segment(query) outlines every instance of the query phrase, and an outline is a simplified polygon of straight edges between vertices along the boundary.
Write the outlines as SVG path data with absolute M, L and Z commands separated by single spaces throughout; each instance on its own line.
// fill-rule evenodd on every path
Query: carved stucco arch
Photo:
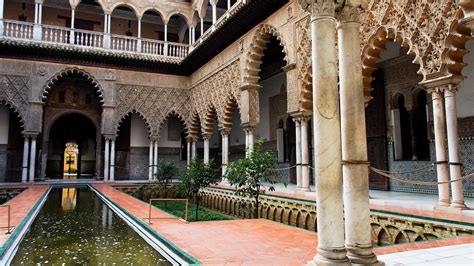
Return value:
M 240 108 L 238 104 L 238 101 L 231 95 L 229 96 L 228 96 L 225 102 L 225 105 L 223 114 L 221 118 L 220 128 L 225 129 L 231 129 L 233 124 L 232 125 L 233 119 L 233 115 L 236 107 L 240 115 Z
M 217 120 L 219 126 L 221 120 L 217 111 L 217 109 L 214 104 L 210 104 L 207 108 L 206 112 L 204 116 L 204 119 L 201 120 L 202 126 L 202 133 L 205 134 L 212 135 L 214 126 L 214 122 Z
M 395 28 L 389 28 L 382 26 L 376 29 L 374 33 L 368 40 L 362 51 L 362 69 L 364 93 L 364 97 L 366 103 L 373 98 L 370 93 L 372 90 L 371 84 L 374 79 L 371 74 L 376 70 L 375 64 L 381 59 L 381 52 L 386 49 L 386 43 L 390 41 L 396 42 L 401 46 L 410 50 L 406 53 L 415 57 L 412 63 L 419 64 L 419 69 L 418 74 L 422 74 L 423 62 L 420 57 L 420 53 L 416 44 L 413 44 L 403 31 L 399 31 Z
M 163 120 L 159 123 L 159 132 L 161 132 L 161 130 L 165 122 L 170 116 L 175 115 L 180 120 L 183 127 L 184 127 L 183 129 L 186 135 L 189 135 L 189 122 L 186 120 L 184 115 L 175 110 L 171 110 L 173 111 L 168 112 L 168 114 L 164 116 Z
M 200 130 L 201 124 L 201 119 L 200 119 L 198 111 L 194 111 L 191 117 L 191 121 L 190 126 L 188 131 L 188 135 L 189 137 L 198 138 Z
M 366 102 L 371 99 L 370 92 L 371 88 L 370 83 L 372 79 L 371 75 L 374 70 L 373 65 L 380 57 L 380 53 L 383 49 L 387 40 L 393 40 L 410 49 L 408 53 L 416 57 L 414 62 L 420 65 L 418 73 L 423 76 L 423 82 L 442 76 L 452 75 L 462 79 L 461 71 L 464 66 L 463 57 L 466 53 L 465 44 L 470 39 L 470 31 L 457 21 L 463 16 L 462 10 L 456 5 L 455 0 L 450 0 L 434 3 L 426 0 L 416 1 L 378 1 L 372 0 L 369 4 L 368 10 L 361 15 L 361 37 L 364 84 L 364 91 Z
M 116 120 L 116 122 L 114 126 L 115 134 L 118 135 L 120 127 L 127 117 L 131 116 L 132 114 L 136 114 L 140 116 L 144 123 L 146 128 L 147 128 L 148 135 L 149 137 L 152 133 L 152 130 L 151 125 L 148 118 L 143 114 L 141 112 L 134 109 L 122 115 Z
M 48 94 L 51 89 L 61 78 L 65 77 L 70 74 L 78 74 L 82 77 L 88 80 L 93 86 L 95 88 L 99 98 L 101 105 L 103 105 L 104 101 L 104 91 L 99 81 L 88 72 L 82 69 L 77 68 L 73 67 L 71 68 L 67 68 L 62 70 L 58 72 L 49 79 L 43 87 L 42 92 L 40 95 L 40 99 L 42 102 L 46 102 Z
M 274 26 L 267 24 L 262 24 L 256 32 L 252 39 L 251 43 L 246 59 L 244 71 L 244 84 L 253 84 L 258 85 L 259 79 L 259 75 L 261 68 L 262 60 L 266 46 L 272 37 L 276 37 L 280 44 L 283 48 L 284 58 L 285 61 L 288 65 L 288 54 L 287 47 L 282 35 Z
M 24 115 L 20 108 L 16 106 L 13 102 L 3 96 L 3 94 L 0 94 L 0 106 L 4 105 L 5 106 L 11 110 L 12 110 L 15 115 L 20 119 L 20 128 L 24 130 L 25 128 L 25 124 Z

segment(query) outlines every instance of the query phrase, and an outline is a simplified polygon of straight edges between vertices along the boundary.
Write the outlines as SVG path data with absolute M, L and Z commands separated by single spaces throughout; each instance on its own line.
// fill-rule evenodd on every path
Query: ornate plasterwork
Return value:
M 306 17 L 295 23 L 296 31 L 296 57 L 297 77 L 298 87 L 301 87 L 300 94 L 300 104 L 302 109 L 307 110 L 312 110 L 312 67 L 311 56 L 312 52 L 311 43 L 311 24 L 310 17 L 306 15 Z
M 284 50 L 282 51 L 285 56 L 284 59 L 288 64 L 288 54 L 287 47 L 284 41 L 282 36 L 276 28 L 271 25 L 265 24 L 260 25 L 252 39 L 250 47 L 248 51 L 247 58 L 245 63 L 244 84 L 258 84 L 259 78 L 259 73 L 261 70 L 262 58 L 268 42 L 270 42 L 271 37 L 276 37 L 279 41 Z
M 66 76 L 72 74 L 77 74 L 81 76 L 91 82 L 91 83 L 96 89 L 101 103 L 103 104 L 104 102 L 104 91 L 100 83 L 96 79 L 96 78 L 86 71 L 85 70 L 74 67 L 70 68 L 67 68 L 60 71 L 54 75 L 48 80 L 44 86 L 40 95 L 40 99 L 38 100 L 45 102 L 50 89 L 54 86 L 57 81 Z
M 29 102 L 28 99 L 28 93 L 31 88 L 31 82 L 29 77 L 22 76 L 6 75 L 0 75 L 0 104 L 5 104 L 11 108 L 17 113 L 20 118 L 21 123 L 23 124 Z
M 385 49 L 385 43 L 390 39 L 409 49 L 408 53 L 415 57 L 414 62 L 420 66 L 418 73 L 423 75 L 424 81 L 437 77 L 451 74 L 460 76 L 463 65 L 462 58 L 467 52 L 464 46 L 471 32 L 457 22 L 462 16 L 462 11 L 456 5 L 454 0 L 440 1 L 376 1 L 372 0 L 369 5 L 368 10 L 362 14 L 361 20 L 362 24 L 361 35 L 363 70 L 366 100 L 370 99 L 370 84 L 372 80 L 371 75 L 374 69 L 374 65 L 380 58 L 380 52 Z
M 192 87 L 191 92 L 193 102 L 194 110 L 198 117 L 194 117 L 195 122 L 199 119 L 203 132 L 212 133 L 212 123 L 214 119 L 213 109 L 218 120 L 219 128 L 224 128 L 232 125 L 232 112 L 228 112 L 230 108 L 233 108 L 232 101 L 236 102 L 240 109 L 240 65 L 240 61 L 236 60 L 229 65 Z
M 139 114 L 144 120 L 149 130 L 150 136 L 158 136 L 162 124 L 171 113 L 175 114 L 184 121 L 186 131 L 190 124 L 190 113 L 191 109 L 189 91 L 185 89 L 163 88 L 144 86 L 139 86 L 124 84 L 117 84 L 116 95 L 115 127 L 117 132 L 122 120 L 130 114 L 134 112 Z

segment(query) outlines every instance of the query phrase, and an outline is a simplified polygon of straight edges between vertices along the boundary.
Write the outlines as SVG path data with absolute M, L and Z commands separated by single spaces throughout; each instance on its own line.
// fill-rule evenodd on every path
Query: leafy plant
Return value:
M 184 174 L 181 178 L 181 181 L 178 185 L 177 190 L 181 193 L 189 198 L 194 197 L 196 205 L 195 213 L 196 221 L 198 221 L 198 217 L 200 196 L 199 194 L 202 189 L 209 186 L 211 184 L 217 184 L 221 179 L 221 177 L 217 170 L 213 167 L 213 163 L 212 159 L 209 163 L 205 163 L 199 159 L 193 159 Z
M 161 160 L 158 166 L 157 171 L 155 175 L 157 179 L 160 184 L 159 189 L 161 189 L 164 193 L 164 198 L 168 198 L 168 184 L 179 172 L 179 171 L 176 165 L 175 161 L 169 160 Z
M 253 207 L 254 217 L 259 218 L 259 197 L 267 191 L 265 190 L 274 191 L 275 189 L 273 184 L 281 182 L 286 186 L 286 182 L 280 178 L 280 174 L 277 169 L 277 163 L 271 151 L 262 151 L 263 139 L 259 139 L 255 145 L 254 151 L 248 151 L 248 156 L 235 162 L 231 162 L 228 167 L 226 173 L 226 177 L 229 183 L 236 188 L 235 192 L 237 195 L 255 199 L 255 204 Z M 271 185 L 267 187 L 263 184 L 268 183 Z

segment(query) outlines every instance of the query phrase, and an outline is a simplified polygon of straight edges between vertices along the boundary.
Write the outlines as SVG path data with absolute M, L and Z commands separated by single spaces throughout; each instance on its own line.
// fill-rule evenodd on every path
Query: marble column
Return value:
M 447 164 L 448 166 L 446 151 L 446 139 L 444 106 L 443 101 L 443 93 L 439 88 L 430 89 L 429 91 L 432 97 L 433 112 L 434 132 L 435 140 L 436 158 L 437 180 L 439 182 L 445 182 L 449 181 Z M 449 184 L 438 184 L 438 202 L 437 207 L 446 207 L 450 205 L 450 199 Z
M 168 24 L 167 20 L 165 23 L 164 21 L 164 42 L 165 42 L 164 46 L 163 50 L 164 48 L 164 55 L 167 56 L 169 54 L 168 49 L 168 27 L 167 22 Z
M 192 140 L 191 147 L 191 156 L 192 160 L 196 159 L 197 155 L 197 138 L 193 138 Z
M 111 39 L 110 32 L 111 26 L 110 28 L 111 18 L 111 14 L 105 13 L 104 14 L 104 31 L 103 44 L 103 48 L 106 49 L 110 49 L 111 47 Z
M 149 181 L 153 180 L 153 148 L 153 140 L 150 139 L 149 148 L 149 164 L 148 171 L 149 169 L 148 179 Z
M 296 178 L 297 182 L 296 187 L 297 190 L 300 190 L 302 186 L 301 163 L 301 121 L 300 117 L 296 117 L 298 118 L 293 118 L 293 120 L 295 124 L 296 148 Z
M 341 124 L 342 157 L 345 230 L 345 244 L 347 251 L 347 255 L 352 264 L 368 265 L 378 263 L 377 258 L 373 252 L 370 218 L 369 197 L 369 176 L 366 129 L 362 65 L 360 53 L 360 38 L 359 34 L 360 24 L 359 17 L 360 5 L 347 4 L 338 13 L 339 22 L 338 26 L 339 70 Z
M 204 32 L 204 21 L 202 17 L 200 19 L 200 36 L 202 36 Z
M 0 0 L 0 35 L 1 37 L 4 33 L 4 24 L 3 20 L 4 14 L 4 0 Z
M 70 44 L 74 44 L 75 40 L 75 34 L 74 30 L 75 24 L 75 8 L 72 8 L 71 11 L 71 29 L 69 38 L 69 42 Z
M 114 182 L 115 168 L 115 138 L 112 138 L 110 141 L 110 166 L 109 181 Z
M 156 175 L 158 166 L 158 141 L 156 138 L 154 141 L 154 146 L 153 167 L 153 172 L 152 179 L 155 180 L 157 179 Z
M 253 132 L 255 128 L 256 127 L 250 126 L 246 126 L 245 125 L 244 130 L 246 134 L 246 155 L 247 157 L 249 153 L 253 152 L 254 148 L 254 137 Z
M 141 35 L 142 27 L 142 19 L 141 17 L 137 17 L 138 28 L 137 37 L 138 38 L 137 43 L 137 49 L 136 47 L 137 52 L 141 52 L 142 50 L 142 41 L 141 37 L 142 33 Z
M 346 256 L 344 236 L 344 222 L 342 184 L 341 149 L 339 105 L 339 99 L 336 62 L 336 43 L 335 36 L 336 28 L 335 11 L 337 7 L 334 0 L 299 1 L 303 9 L 311 12 L 312 42 L 313 112 L 314 158 L 316 181 L 317 224 L 318 232 L 318 241 L 317 254 L 314 259 L 314 264 L 335 264 L 346 265 L 350 262 Z M 356 51 L 361 51 L 359 46 Z
M 28 181 L 30 182 L 34 182 L 35 177 L 35 173 L 36 155 L 36 139 L 37 135 L 35 134 L 30 136 L 31 140 L 30 158 L 29 165 L 29 176 Z
M 217 2 L 216 0 L 213 4 L 213 1 L 211 1 L 212 11 L 212 24 L 213 26 L 216 22 L 217 18 L 217 13 L 216 8 Z
M 106 136 L 105 140 L 105 144 L 104 161 L 104 181 L 107 182 L 109 178 L 109 167 L 110 147 L 110 138 L 109 140 Z
M 308 135 L 308 123 L 309 117 L 305 116 L 301 117 L 301 173 L 302 183 L 300 190 L 303 191 L 311 191 L 310 186 L 310 175 L 309 158 Z
M 444 91 L 446 116 L 448 147 L 449 160 L 450 178 L 451 180 L 455 180 L 461 178 L 461 166 L 459 148 L 459 141 L 457 120 L 456 99 L 456 95 L 457 85 L 449 84 Z M 463 184 L 462 180 L 457 182 L 452 182 L 451 184 L 452 196 L 451 207 L 458 209 L 465 209 L 467 208 L 464 201 L 463 194 Z
M 226 172 L 227 166 L 229 162 L 229 137 L 231 129 L 221 129 L 222 143 L 222 176 L 224 176 Z
M 34 22 L 33 35 L 33 39 L 36 41 L 41 41 L 42 37 L 42 29 L 41 25 L 42 21 L 42 1 L 35 0 L 35 15 Z
M 211 136 L 210 134 L 203 134 L 204 146 L 204 163 L 209 163 L 210 149 L 210 145 L 209 143 Z
M 187 142 L 187 165 L 188 167 L 191 161 L 191 148 L 192 138 L 188 137 L 186 138 Z
M 29 148 L 29 136 L 25 134 L 24 137 L 23 159 L 22 164 L 22 182 L 27 182 L 28 180 L 28 166 Z

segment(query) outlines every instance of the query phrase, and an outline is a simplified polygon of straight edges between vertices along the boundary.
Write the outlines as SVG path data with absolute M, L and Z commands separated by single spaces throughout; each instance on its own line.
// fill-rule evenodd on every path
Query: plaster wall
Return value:
M 9 108 L 6 106 L 0 105 L 0 145 L 4 145 L 8 144 L 9 124 Z
M 130 147 L 149 147 L 148 131 L 143 120 L 138 114 L 134 113 L 131 116 L 130 137 Z
M 271 140 L 270 123 L 278 123 L 278 121 L 270 121 L 271 114 L 270 113 L 270 98 L 280 94 L 280 89 L 282 84 L 286 84 L 286 77 L 284 73 L 280 73 L 265 80 L 260 83 L 261 87 L 259 93 L 260 117 L 260 121 L 256 128 L 255 133 L 255 140 L 261 137 L 266 141 Z

